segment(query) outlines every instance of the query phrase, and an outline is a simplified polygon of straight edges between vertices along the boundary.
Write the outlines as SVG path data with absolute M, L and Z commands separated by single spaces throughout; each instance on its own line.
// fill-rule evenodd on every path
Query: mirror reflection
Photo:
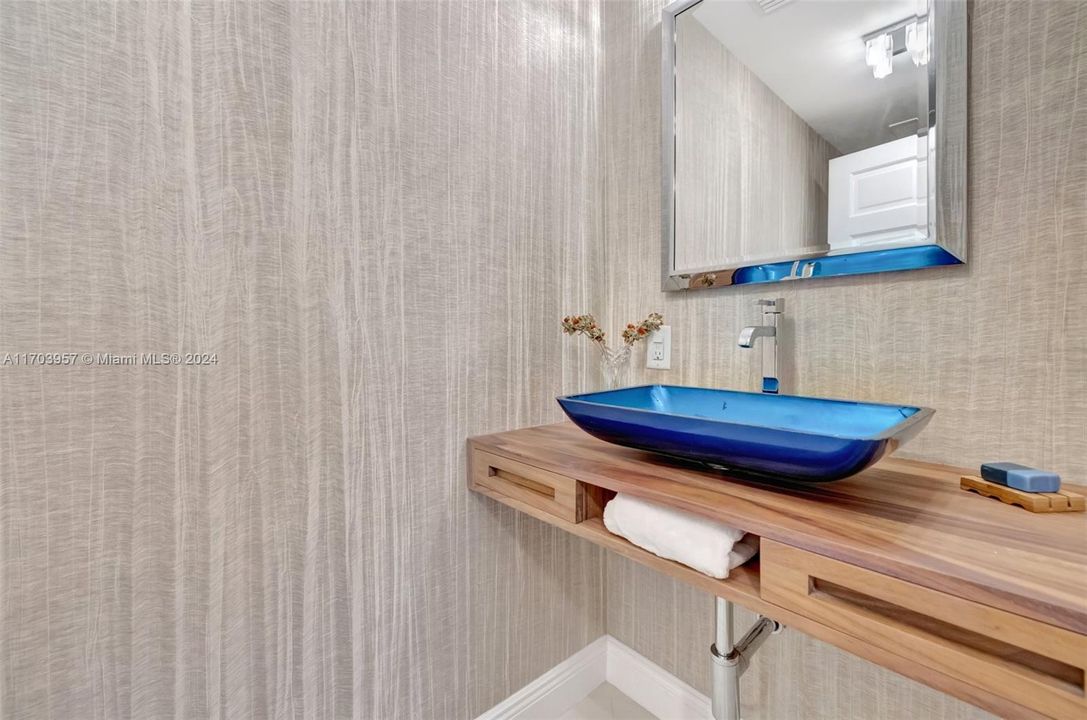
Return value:
M 674 109 L 671 275 L 693 275 L 733 268 L 751 269 L 723 282 L 766 281 L 840 273 L 827 259 L 861 252 L 892 257 L 882 251 L 929 246 L 934 242 L 936 102 L 933 24 L 927 2 L 915 0 L 849 1 L 835 0 L 700 0 L 674 14 Z M 941 265 L 959 260 L 935 246 Z

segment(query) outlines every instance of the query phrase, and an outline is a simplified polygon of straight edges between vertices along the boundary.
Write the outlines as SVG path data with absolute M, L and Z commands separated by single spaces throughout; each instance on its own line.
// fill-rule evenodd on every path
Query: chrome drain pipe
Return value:
M 714 720 L 740 720 L 740 701 L 739 680 L 749 665 L 750 659 L 768 637 L 782 629 L 780 623 L 760 615 L 757 621 L 738 643 L 733 644 L 733 604 L 729 601 L 716 596 L 715 601 L 715 638 L 711 650 L 712 685 L 711 690 L 712 713 Z

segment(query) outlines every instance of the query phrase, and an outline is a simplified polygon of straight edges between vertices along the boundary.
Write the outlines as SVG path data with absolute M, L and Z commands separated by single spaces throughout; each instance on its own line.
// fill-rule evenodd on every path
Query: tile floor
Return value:
M 578 704 L 566 712 L 557 720 L 658 720 L 657 718 L 609 683 L 603 683 Z

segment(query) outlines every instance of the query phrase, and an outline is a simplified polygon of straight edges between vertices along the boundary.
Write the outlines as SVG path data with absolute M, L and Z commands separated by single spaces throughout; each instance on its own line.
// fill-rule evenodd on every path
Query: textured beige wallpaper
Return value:
M 675 195 L 675 266 L 678 271 L 716 270 L 758 260 L 778 260 L 827 250 L 828 161 L 840 154 L 727 49 L 690 11 L 679 15 L 676 22 L 676 134 L 675 144 L 676 186 L 686 190 Z
M 652 379 L 754 388 L 757 358 L 735 347 L 736 333 L 755 318 L 753 289 L 659 294 L 659 2 L 442 2 L 0 2 L 0 353 L 215 352 L 215 366 L 0 365 L 0 718 L 471 718 L 606 630 L 705 691 L 711 599 L 463 490 L 463 441 L 467 435 L 559 419 L 553 396 L 594 381 L 595 358 L 549 329 L 554 317 L 583 308 L 624 320 L 661 308 L 674 328 L 676 370 Z M 789 300 L 789 380 L 801 392 L 927 404 L 939 411 L 910 454 L 965 463 L 1005 456 L 1087 476 L 1087 107 L 1083 105 L 1087 11 L 1083 2 L 985 2 L 974 8 L 971 60 L 971 264 L 966 267 L 774 287 Z M 744 685 L 750 718 L 968 718 L 981 713 L 794 633 L 766 645 Z
M 1082 483 L 1087 473 L 1087 103 L 1087 3 L 978 0 L 973 6 L 970 27 L 969 266 L 674 295 L 659 292 L 659 12 L 664 0 L 610 1 L 604 3 L 606 218 L 609 270 L 609 311 L 615 320 L 661 310 L 673 328 L 673 371 L 640 371 L 634 379 L 757 388 L 758 355 L 735 346 L 740 328 L 760 318 L 752 300 L 773 295 L 788 298 L 784 341 L 787 391 L 881 401 L 905 401 L 936 408 L 932 423 L 902 454 L 969 465 L 989 459 L 1012 459 L 1051 468 Z M 984 716 L 978 711 L 794 632 L 768 642 L 744 682 L 745 717 L 770 720 L 963 718 Z M 707 690 L 712 599 L 612 555 L 607 560 L 609 632 L 702 690 Z
M 0 352 L 209 352 L 219 361 L 207 367 L 0 366 L 0 718 L 471 718 L 604 632 L 601 551 L 465 490 L 463 463 L 466 436 L 559 419 L 553 397 L 595 373 L 594 359 L 537 326 L 541 319 L 602 305 L 600 179 L 597 5 L 561 2 L 311 2 L 2 2 L 0 8 Z

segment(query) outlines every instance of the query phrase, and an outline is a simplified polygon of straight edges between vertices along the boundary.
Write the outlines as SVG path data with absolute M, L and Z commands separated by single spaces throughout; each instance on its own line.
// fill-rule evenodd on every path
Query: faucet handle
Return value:
M 773 314 L 782 314 L 784 311 L 784 298 L 778 298 L 774 299 L 758 299 L 755 304 L 758 306 L 763 306 L 764 308 L 763 312 Z

